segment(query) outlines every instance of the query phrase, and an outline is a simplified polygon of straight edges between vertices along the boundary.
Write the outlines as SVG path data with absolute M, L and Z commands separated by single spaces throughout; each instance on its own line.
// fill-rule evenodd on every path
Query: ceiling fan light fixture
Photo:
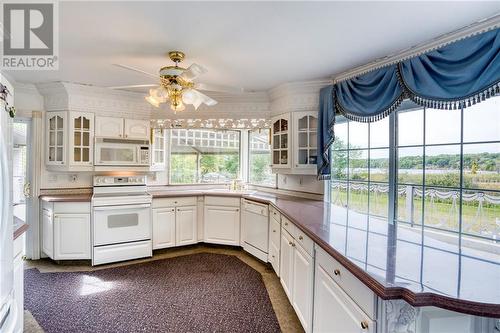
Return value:
M 186 104 L 194 104 L 196 98 L 195 94 L 192 89 L 187 89 L 182 92 L 182 101 Z
M 145 96 L 145 100 L 155 107 L 158 108 L 160 103 L 161 102 L 154 97 L 155 96 L 150 95 L 149 96 Z

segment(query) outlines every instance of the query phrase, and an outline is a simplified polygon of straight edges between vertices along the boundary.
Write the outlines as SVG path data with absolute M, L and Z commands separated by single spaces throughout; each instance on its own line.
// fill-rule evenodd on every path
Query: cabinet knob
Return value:
M 369 326 L 367 322 L 365 321 L 361 321 L 361 322 L 360 324 L 362 329 L 364 330 L 368 329 Z
M 288 226 L 288 222 L 285 222 L 285 226 Z
M 289 240 L 289 244 L 291 247 L 293 243 L 290 241 Z
M 272 255 L 272 258 L 275 258 L 275 255 Z
M 293 248 L 294 247 L 297 245 L 294 243 L 291 244 Z
M 298 238 L 299 240 L 303 240 L 303 236 L 300 235 Z
M 170 210 L 173 212 L 176 210 L 174 209 Z
M 340 270 L 339 269 L 335 269 L 334 271 L 334 275 L 339 276 L 340 274 Z
M 273 230 L 274 234 L 276 231 L 274 228 Z
M 239 211 L 239 209 L 236 209 L 236 211 Z

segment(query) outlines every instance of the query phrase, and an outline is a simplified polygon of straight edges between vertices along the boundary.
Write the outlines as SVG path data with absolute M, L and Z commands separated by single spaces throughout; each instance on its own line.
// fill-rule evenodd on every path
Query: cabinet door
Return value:
M 152 150 L 151 171 L 158 171 L 165 170 L 166 164 L 166 130 L 160 129 L 152 129 L 152 140 L 151 144 Z
M 205 241 L 209 243 L 232 245 L 240 245 L 240 215 L 239 208 L 235 207 L 213 206 L 205 206 L 204 213 L 204 223 L 205 221 L 204 229 Z
M 122 138 L 124 133 L 123 134 L 124 123 L 122 118 L 109 117 L 105 117 L 95 116 L 95 136 L 102 137 L 107 137 Z
M 375 323 L 368 318 L 363 312 L 334 281 L 320 265 L 316 265 L 314 301 L 314 323 L 313 327 L 315 333 L 347 333 L 376 332 Z
M 312 257 L 307 252 L 294 242 L 292 246 L 294 248 L 293 257 L 292 298 L 292 304 L 303 327 L 306 332 L 311 332 L 311 326 L 313 298 L 313 275 L 314 269 Z
M 271 138 L 272 162 L 272 168 L 290 168 L 291 164 L 290 148 L 291 144 L 290 129 L 290 114 L 286 114 L 272 119 L 272 123 L 271 130 L 272 133 Z
M 66 165 L 67 129 L 67 112 L 47 112 L 46 119 L 46 131 L 47 135 L 46 152 L 46 164 L 51 165 Z
M 93 163 L 93 151 L 94 143 L 93 145 L 94 131 L 94 113 L 83 113 L 71 112 L 69 118 L 69 128 L 70 132 L 69 139 L 70 144 L 69 147 L 69 164 L 75 166 L 91 166 Z
M 91 259 L 90 222 L 90 214 L 54 214 L 54 260 L 81 259 Z
M 174 206 L 169 208 L 153 209 L 153 216 L 152 220 L 153 228 L 153 249 L 158 249 L 171 247 L 175 246 L 175 233 L 176 221 L 175 210 Z
M 279 247 L 276 246 L 275 243 L 270 243 L 269 246 L 268 261 L 272 266 L 278 277 L 280 276 L 280 252 Z
M 49 211 L 44 209 L 42 212 L 42 249 L 45 254 L 51 258 L 53 258 L 53 226 L 52 213 Z
M 146 120 L 124 119 L 124 137 L 129 138 L 149 140 L 150 138 L 150 121 Z
M 292 301 L 292 294 L 293 272 L 293 260 L 294 262 L 293 253 L 293 239 L 286 230 L 282 229 L 281 234 L 280 262 L 280 280 L 284 290 L 290 301 Z
M 17 308 L 17 314 L 24 314 L 24 267 L 23 263 L 22 254 L 18 254 L 14 259 L 13 266 L 14 293 L 15 297 L 15 305 Z M 24 326 L 23 320 L 18 320 L 14 329 L 14 332 L 23 332 L 23 324 Z
M 297 112 L 293 114 L 293 132 L 294 138 L 293 143 L 293 168 L 299 168 L 316 169 L 317 157 L 317 112 Z
M 197 243 L 197 206 L 186 206 L 177 208 L 176 213 L 176 246 L 185 245 Z

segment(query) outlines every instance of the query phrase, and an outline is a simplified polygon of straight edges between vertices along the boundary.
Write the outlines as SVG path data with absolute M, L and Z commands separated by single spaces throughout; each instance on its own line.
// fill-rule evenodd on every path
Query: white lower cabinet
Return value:
M 280 217 L 274 208 L 271 208 L 271 212 L 269 220 L 270 221 L 269 226 L 269 244 L 268 261 L 272 266 L 279 278 L 280 275 L 280 254 L 281 234 Z
M 175 221 L 175 207 L 170 207 L 166 208 L 153 209 L 152 212 L 153 238 L 152 236 L 153 249 L 159 249 L 171 247 L 175 246 Z
M 91 242 L 90 219 L 90 203 L 48 203 L 44 202 L 42 206 L 42 251 L 50 258 L 56 260 L 68 260 L 91 259 Z
M 191 206 L 156 208 L 153 209 L 152 217 L 153 229 L 153 249 L 159 249 L 177 246 L 187 245 L 197 243 L 197 208 L 196 204 Z
M 176 241 L 177 245 L 187 245 L 197 243 L 197 206 L 189 206 L 185 207 L 180 207 L 176 209 Z
M 314 265 L 313 257 L 297 243 L 297 241 L 283 228 L 281 231 L 281 247 L 280 270 L 280 280 L 284 290 L 290 301 L 306 333 L 311 332 L 312 324 L 313 285 Z
M 291 301 L 292 297 L 292 293 L 291 291 L 293 280 L 292 282 L 293 274 L 293 254 L 294 250 L 292 246 L 293 242 L 293 238 L 284 230 L 282 230 L 281 235 L 280 275 L 280 280 L 284 290 L 286 294 Z
M 327 273 L 320 265 L 316 265 L 314 303 L 314 320 L 313 327 L 315 333 L 345 333 L 376 332 L 375 327 L 375 322 L 370 319 L 357 305 L 338 285 Z
M 23 332 L 24 321 L 22 320 L 24 311 L 24 275 L 23 250 L 25 243 L 25 235 L 23 234 L 14 240 L 13 252 L 14 256 L 13 265 L 14 295 L 16 310 L 21 320 L 17 320 L 16 326 L 14 328 L 14 332 L 19 333 Z
M 55 214 L 53 222 L 54 230 L 54 259 L 58 260 L 73 259 L 90 259 L 91 256 L 90 251 L 91 246 L 90 233 L 90 214 Z
M 300 246 L 294 244 L 293 259 L 293 274 L 292 281 L 293 285 L 292 290 L 292 304 L 306 332 L 311 332 L 313 295 L 313 283 L 314 267 L 313 258 Z
M 205 242 L 210 243 L 240 246 L 240 211 L 239 207 L 217 206 L 205 205 L 204 212 L 204 236 Z

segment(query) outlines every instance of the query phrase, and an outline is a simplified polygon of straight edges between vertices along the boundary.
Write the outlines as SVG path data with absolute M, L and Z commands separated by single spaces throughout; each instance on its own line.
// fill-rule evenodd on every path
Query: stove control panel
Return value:
M 142 185 L 146 185 L 146 175 L 135 175 L 133 176 L 94 176 L 94 186 L 121 186 Z

